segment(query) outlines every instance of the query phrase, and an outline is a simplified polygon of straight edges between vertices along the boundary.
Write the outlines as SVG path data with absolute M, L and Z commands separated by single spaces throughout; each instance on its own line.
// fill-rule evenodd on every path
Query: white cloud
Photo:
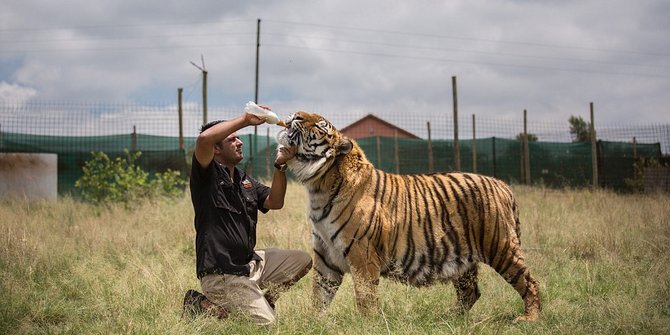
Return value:
M 60 67 L 56 66 L 52 63 L 48 64 L 41 61 L 30 61 L 22 66 L 22 67 L 16 70 L 15 77 L 17 81 L 24 84 L 42 86 L 46 86 L 58 81 L 62 77 Z
M 524 108 L 536 119 L 566 120 L 572 114 L 586 115 L 588 103 L 594 101 L 601 116 L 609 122 L 670 122 L 668 91 L 670 87 L 670 44 L 666 42 L 670 24 L 670 3 L 661 0 L 611 1 L 605 5 L 600 1 L 422 1 L 404 2 L 332 1 L 203 1 L 196 4 L 164 1 L 69 2 L 67 6 L 30 0 L 0 4 L 0 22 L 0 81 L 32 89 L 32 99 L 173 101 L 177 87 L 184 87 L 187 100 L 200 101 L 200 72 L 189 63 L 204 55 L 208 73 L 210 106 L 241 106 L 254 95 L 256 18 L 261 18 L 260 100 L 287 112 L 302 109 L 353 117 L 371 112 L 407 116 L 409 110 L 419 105 L 422 110 L 449 110 L 451 103 L 451 76 L 458 76 L 460 108 L 464 115 L 474 114 L 491 117 L 518 117 Z
M 22 86 L 18 84 L 12 84 L 2 81 L 0 84 L 0 101 L 5 101 L 13 103 L 18 103 L 23 102 L 35 96 L 37 92 L 33 88 Z

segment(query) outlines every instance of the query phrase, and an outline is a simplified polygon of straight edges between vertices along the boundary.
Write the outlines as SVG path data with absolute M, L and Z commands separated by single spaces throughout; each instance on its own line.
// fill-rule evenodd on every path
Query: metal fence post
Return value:
M 458 133 L 458 108 L 457 93 L 457 89 L 456 76 L 452 76 L 453 103 L 454 132 L 454 155 L 455 171 L 461 171 L 460 158 L 460 151 Z
M 433 174 L 434 170 L 434 161 L 432 143 L 430 122 L 428 120 L 427 125 L 427 131 L 428 139 L 427 143 L 428 147 L 427 146 L 428 152 L 428 172 Z
M 524 124 L 523 147 L 523 172 L 524 182 L 527 186 L 531 184 L 530 166 L 529 151 L 529 144 L 527 128 L 527 110 L 524 110 Z
M 472 147 L 472 160 L 473 172 L 477 174 L 477 150 L 476 133 L 475 118 L 475 114 L 472 114 L 472 132 L 473 136 Z

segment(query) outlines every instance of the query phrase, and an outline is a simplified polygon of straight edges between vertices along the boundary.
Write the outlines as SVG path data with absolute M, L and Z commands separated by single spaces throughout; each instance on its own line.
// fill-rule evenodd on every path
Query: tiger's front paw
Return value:
M 529 313 L 531 314 L 527 314 L 517 317 L 514 321 L 514 323 L 521 322 L 530 322 L 539 320 L 539 313 Z

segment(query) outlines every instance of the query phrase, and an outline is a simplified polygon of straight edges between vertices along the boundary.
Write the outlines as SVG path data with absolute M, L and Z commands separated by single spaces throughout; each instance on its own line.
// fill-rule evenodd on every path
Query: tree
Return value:
M 120 157 L 111 158 L 103 152 L 92 153 L 93 158 L 85 163 L 82 176 L 75 182 L 75 186 L 79 189 L 84 200 L 97 204 L 122 203 L 130 207 L 139 200 L 155 198 L 159 196 L 170 197 L 176 197 L 182 194 L 187 181 L 181 179 L 178 171 L 167 170 L 163 173 L 155 173 L 153 178 L 134 162 L 142 155 L 139 151 L 132 153 L 125 149 L 126 158 Z
M 529 143 L 530 142 L 534 142 L 538 141 L 538 139 L 537 135 L 530 133 L 527 134 L 528 138 Z M 524 134 L 525 133 L 520 133 L 516 136 L 516 140 L 521 141 L 523 140 Z
M 574 142 L 591 142 L 591 126 L 590 122 L 585 122 L 581 116 L 577 117 L 571 116 L 568 121 L 570 124 L 570 133 Z

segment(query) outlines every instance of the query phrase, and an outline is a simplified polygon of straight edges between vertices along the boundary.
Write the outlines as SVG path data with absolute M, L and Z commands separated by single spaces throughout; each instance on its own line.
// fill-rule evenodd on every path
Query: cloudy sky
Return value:
M 535 119 L 566 120 L 571 115 L 588 116 L 588 102 L 594 102 L 600 123 L 670 123 L 670 0 L 465 1 L 365 1 L 335 0 L 313 1 L 220 1 L 124 0 L 96 1 L 68 0 L 59 1 L 5 0 L 0 3 L 0 100 L 169 102 L 176 100 L 176 88 L 183 87 L 186 100 L 200 100 L 201 73 L 190 62 L 201 65 L 201 55 L 208 71 L 209 106 L 242 106 L 254 97 L 254 84 L 257 20 L 261 18 L 259 102 L 272 106 L 281 115 L 297 110 L 313 110 L 324 114 L 363 116 L 367 114 L 429 113 L 439 110 L 451 110 L 451 76 L 458 77 L 459 111 L 489 117 L 519 117 L 525 108 Z

